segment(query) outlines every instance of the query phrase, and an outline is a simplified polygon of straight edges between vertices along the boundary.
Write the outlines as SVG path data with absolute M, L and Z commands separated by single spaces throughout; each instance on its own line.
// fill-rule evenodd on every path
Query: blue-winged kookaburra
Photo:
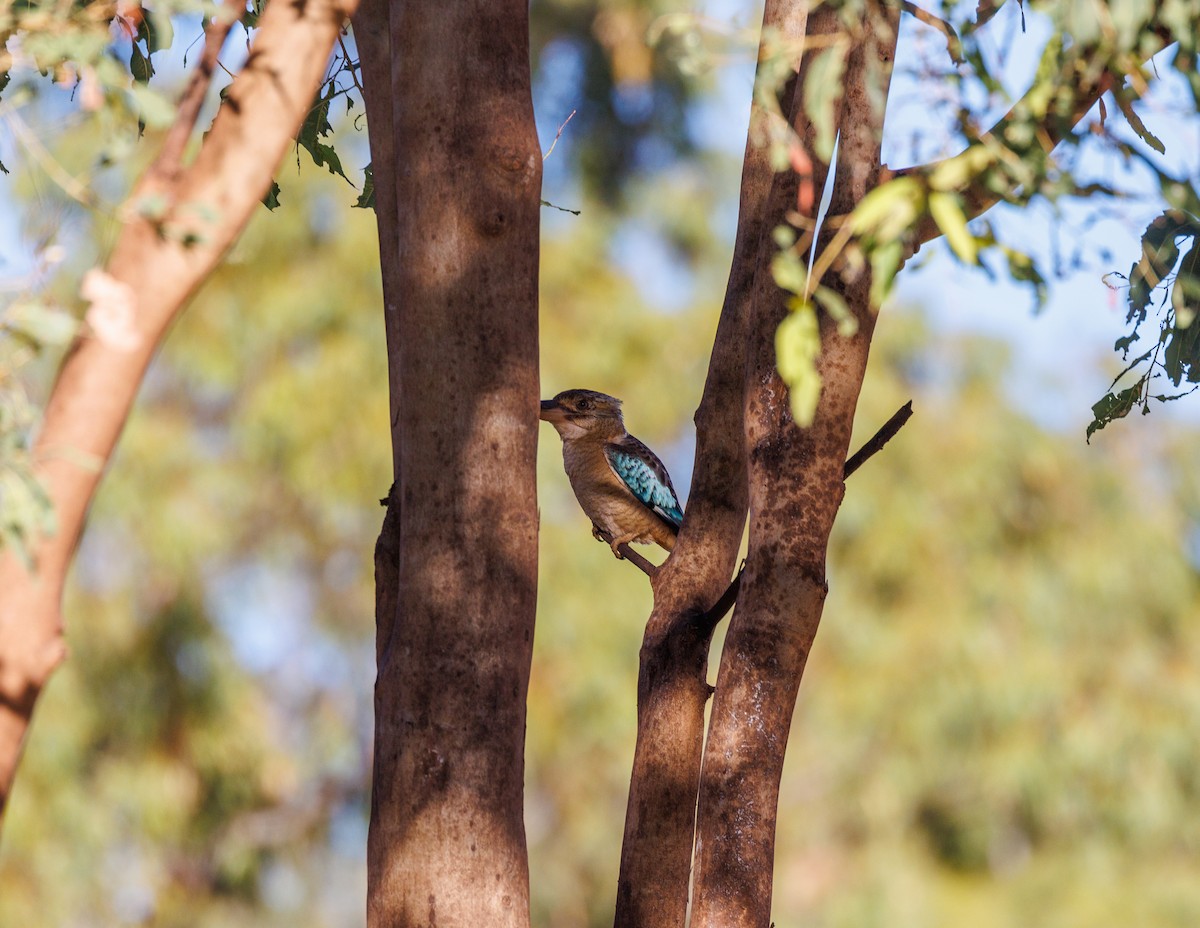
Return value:
M 621 401 L 609 395 L 585 389 L 571 389 L 541 403 L 540 418 L 552 424 L 562 439 L 565 470 L 575 495 L 593 525 L 593 535 L 600 540 L 602 530 L 610 536 L 612 552 L 619 558 L 618 545 L 629 542 L 654 543 L 672 551 L 684 515 L 667 471 L 656 455 L 643 443 L 625 431 L 621 410 Z

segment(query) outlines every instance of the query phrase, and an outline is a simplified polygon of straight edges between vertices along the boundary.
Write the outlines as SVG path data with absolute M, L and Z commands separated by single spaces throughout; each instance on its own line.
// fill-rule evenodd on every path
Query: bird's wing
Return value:
M 625 435 L 619 440 L 605 445 L 605 454 L 611 468 L 637 499 L 677 529 L 682 525 L 683 513 L 678 498 L 665 467 L 655 454 L 642 442 L 630 435 Z

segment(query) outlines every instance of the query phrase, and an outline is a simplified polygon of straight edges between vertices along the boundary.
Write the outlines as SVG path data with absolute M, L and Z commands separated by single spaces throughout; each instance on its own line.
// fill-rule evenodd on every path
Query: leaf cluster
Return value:
M 1112 390 L 1093 406 L 1093 420 L 1087 428 L 1087 437 L 1117 419 L 1123 418 L 1138 407 L 1146 415 L 1150 410 L 1150 401 L 1169 402 L 1194 392 L 1200 383 L 1200 214 L 1184 209 L 1167 209 L 1148 225 L 1141 239 L 1142 253 L 1127 275 L 1108 275 L 1127 281 L 1128 332 L 1116 340 L 1114 347 L 1126 360 L 1134 344 L 1141 338 L 1140 329 L 1149 317 L 1155 292 L 1161 293 L 1157 308 L 1159 332 L 1153 344 L 1130 362 L 1113 381 L 1113 387 L 1129 373 L 1137 370 L 1136 382 L 1119 390 Z M 1175 388 L 1186 388 L 1181 392 L 1172 394 L 1152 392 L 1156 381 L 1164 378 Z
M 67 4 L 44 0 L 23 0 L 6 5 L 0 13 L 0 35 L 8 44 L 0 54 L 0 90 L 10 112 L 30 104 L 54 85 L 69 92 L 71 101 L 83 112 L 99 116 L 118 151 L 125 147 L 128 130 L 166 127 L 175 115 L 171 98 L 149 83 L 156 73 L 154 57 L 172 46 L 174 38 L 173 18 L 213 15 L 215 7 L 211 0 L 160 0 L 151 7 L 114 3 L 109 0 L 76 0 Z
M 74 335 L 78 326 L 76 318 L 46 300 L 25 295 L 9 304 L 0 314 L 0 551 L 10 548 L 28 564 L 32 563 L 32 551 L 39 537 L 53 533 L 56 524 L 50 498 L 34 475 L 31 438 L 38 416 L 27 389 L 25 371 L 47 348 L 62 348 Z
M 1150 88 L 1149 58 L 1175 43 L 1168 66 L 1187 81 L 1195 110 L 1200 113 L 1200 86 L 1196 65 L 1200 5 L 1189 0 L 1104 5 L 1087 2 L 1027 5 L 1050 30 L 1030 87 L 1015 100 L 1005 92 L 988 25 L 999 4 L 946 3 L 941 17 L 918 10 L 923 20 L 941 31 L 949 53 L 946 64 L 924 76 L 954 97 L 954 132 L 961 152 L 942 160 L 897 171 L 884 170 L 883 179 L 847 216 L 827 216 L 821 228 L 814 227 L 815 203 L 812 191 L 801 190 L 799 207 L 775 237 L 782 251 L 771 264 L 777 284 L 791 295 L 794 313 L 827 313 L 843 333 L 855 331 L 842 300 L 833 298 L 842 287 L 868 275 L 870 308 L 878 309 L 905 263 L 926 241 L 941 236 L 959 262 L 1029 285 L 1040 306 L 1053 272 L 1044 256 L 1033 254 L 1025 243 L 1004 241 L 999 228 L 979 215 L 997 203 L 1024 209 L 1037 202 L 1051 204 L 1121 198 L 1131 190 L 1093 180 L 1081 156 L 1089 148 L 1142 164 L 1158 178 L 1167 204 L 1188 209 L 1195 195 L 1189 182 L 1172 176 L 1160 160 L 1165 146 L 1140 117 L 1137 105 Z M 769 140 L 775 169 L 803 171 L 815 159 L 829 165 L 837 132 L 836 122 L 848 52 L 883 14 L 866 0 L 833 2 L 842 18 L 842 31 L 832 36 L 810 36 L 798 47 L 781 49 L 775 62 L 761 68 L 756 100 L 776 116 Z M 796 393 L 793 410 L 798 421 L 809 421 L 816 402 L 815 354 L 794 336 L 813 327 L 788 320 L 778 339 L 780 371 Z M 807 149 L 784 123 L 776 97 L 801 56 L 810 56 L 801 100 L 813 140 Z M 1099 119 L 1076 128 L 1101 93 L 1107 90 L 1136 144 L 1113 127 L 1102 96 Z M 1191 348 L 1185 338 L 1170 338 L 1169 379 L 1187 375 Z M 887 89 L 868 66 L 865 76 L 869 99 L 881 115 Z M 1109 398 L 1102 417 L 1106 422 L 1126 406 Z M 1181 300 L 1190 285 L 1186 273 L 1177 291 Z M 1008 112 L 989 126 L 997 107 Z

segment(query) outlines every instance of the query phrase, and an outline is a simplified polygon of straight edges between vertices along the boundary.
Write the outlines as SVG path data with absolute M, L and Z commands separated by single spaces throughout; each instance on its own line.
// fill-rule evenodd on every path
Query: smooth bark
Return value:
M 445 925 L 527 926 L 529 920 L 528 877 L 522 806 L 525 703 L 533 639 L 537 561 L 536 448 L 539 402 L 537 320 L 538 221 L 541 167 L 531 104 L 527 6 L 521 2 L 369 3 L 358 18 L 377 191 L 392 383 L 395 481 L 377 551 L 377 656 L 375 758 L 368 860 L 367 923 L 372 926 Z
M 51 673 L 65 655 L 61 610 L 63 586 L 93 494 L 122 431 L 147 367 L 172 322 L 242 230 L 265 192 L 311 102 L 339 30 L 354 6 L 354 0 L 308 0 L 304 4 L 269 3 L 264 10 L 250 56 L 234 83 L 193 163 L 181 161 L 220 47 L 235 16 L 209 28 L 205 52 L 157 157 L 136 186 L 122 213 L 122 229 L 104 272 L 124 288 L 133 305 L 132 329 L 137 342 L 131 347 L 86 333 L 68 351 L 52 392 L 35 449 L 35 473 L 50 495 L 58 525 L 57 533 L 37 544 L 34 574 L 12 555 L 0 555 L 0 813 L 8 796 L 35 702 Z M 143 206 L 153 196 L 166 208 L 149 216 Z

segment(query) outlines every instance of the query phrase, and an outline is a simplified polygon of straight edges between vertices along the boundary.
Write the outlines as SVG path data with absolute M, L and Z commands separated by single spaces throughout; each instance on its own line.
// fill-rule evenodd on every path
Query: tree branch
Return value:
M 234 24 L 240 20 L 245 11 L 244 4 L 226 2 L 221 4 L 205 28 L 204 45 L 201 57 L 191 75 L 178 104 L 177 114 L 163 141 L 158 154 L 147 173 L 168 180 L 176 178 L 182 169 L 182 159 L 217 68 L 219 55 Z
M 866 272 L 850 283 L 839 278 L 829 284 L 852 308 L 860 327 L 852 337 L 842 336 L 827 315 L 820 320 L 821 351 L 817 369 L 824 381 L 812 426 L 796 429 L 776 365 L 775 332 L 789 311 L 787 296 L 772 281 L 757 294 L 751 318 L 746 383 L 746 432 L 750 502 L 749 553 L 737 596 L 738 604 L 725 639 L 710 718 L 697 805 L 695 859 L 691 920 L 692 928 L 757 928 L 769 924 L 779 783 L 797 689 L 824 605 L 827 542 L 844 490 L 844 467 L 875 320 L 869 305 L 870 274 Z M 848 213 L 879 181 L 883 111 L 874 102 L 887 95 L 900 15 L 898 4 L 869 5 L 864 18 L 871 26 L 852 36 L 838 118 L 839 140 L 836 178 L 829 208 L 834 215 Z M 801 108 L 795 129 L 811 160 L 816 164 L 815 135 Z M 778 175 L 775 187 L 787 197 L 796 189 L 794 176 Z
M 1049 153 L 1072 132 L 1074 128 L 1105 93 L 1119 89 L 1123 76 L 1108 69 L 1088 66 L 1087 56 L 1076 49 L 1063 60 L 1055 80 L 1056 87 L 1076 87 L 1075 100 L 1070 112 L 1063 114 L 1051 108 L 1041 122 L 1035 135 L 1045 152 Z M 1006 132 L 1031 105 L 1033 97 L 1043 91 L 1043 85 L 1036 83 L 1013 107 L 972 144 L 981 144 L 992 141 L 1003 146 Z M 981 191 L 977 184 L 965 192 L 964 210 L 968 220 L 977 218 L 1003 199 L 993 191 Z M 931 216 L 925 215 L 914 229 L 911 248 L 914 252 L 922 245 L 941 235 L 941 230 Z M 909 176 L 927 179 L 950 158 L 911 167 L 891 173 L 893 177 Z M 993 16 L 1004 1 L 980 0 L 977 28 Z M 1149 30 L 1161 43 L 1151 56 L 1176 41 L 1169 30 L 1161 26 L 1151 26 Z
M 774 178 L 766 146 L 760 145 L 769 116 L 753 104 L 741 182 L 738 223 L 730 272 L 702 398 L 696 414 L 697 443 L 687 515 L 674 551 L 653 579 L 654 607 L 648 620 L 639 659 L 638 728 L 622 846 L 615 915 L 615 928 L 678 928 L 687 919 L 697 796 L 703 747 L 705 710 L 711 691 L 707 678 L 710 637 L 694 621 L 727 587 L 742 538 L 747 510 L 746 453 L 743 425 L 748 318 L 754 296 L 769 273 L 770 232 L 795 202 L 771 201 Z M 762 27 L 799 48 L 808 30 L 809 4 L 803 0 L 766 0 Z M 782 90 L 782 110 L 789 114 L 799 95 L 794 73 Z M 760 46 L 760 65 L 770 59 L 769 48 Z
M 1112 90 L 1118 79 L 1108 71 L 1103 71 L 1095 79 L 1080 86 L 1072 112 L 1065 117 L 1052 113 L 1047 115 L 1036 135 L 1044 151 L 1049 153 L 1064 139 L 1104 93 Z M 1031 96 L 1040 89 L 1036 85 L 973 144 L 981 144 L 993 139 L 1002 144 L 1007 129 L 1024 109 L 1028 108 Z M 980 190 L 977 184 L 965 192 L 964 211 L 968 220 L 977 218 L 1003 199 L 1000 195 L 990 190 Z M 941 235 L 941 231 L 933 217 L 926 214 L 913 231 L 913 250 Z M 912 176 L 927 178 L 950 159 L 907 168 L 894 173 L 895 177 Z M 1075 77 L 1075 63 L 1073 58 L 1063 69 L 1059 76 L 1059 81 L 1073 81 Z
M 657 574 L 659 567 L 634 550 L 628 543 L 621 543 L 617 549 L 624 559 L 628 561 L 644 573 L 652 580 Z M 607 531 L 598 528 L 597 533 L 610 547 L 614 538 Z
M 34 574 L 10 553 L 0 554 L 0 815 L 7 800 L 37 695 L 65 653 L 62 634 L 61 601 L 64 583 L 90 502 L 121 433 L 150 360 L 182 307 L 242 230 L 262 196 L 310 104 L 336 36 L 356 0 L 308 0 L 303 4 L 267 3 L 248 63 L 235 79 L 194 162 L 168 177 L 168 167 L 177 163 L 195 120 L 195 108 L 208 78 L 195 77 L 185 93 L 183 108 L 158 155 L 161 171 L 148 170 L 132 192 L 122 215 L 121 231 L 104 273 L 132 309 L 132 345 L 110 343 L 99 333 L 81 337 L 69 348 L 48 402 L 35 449 L 35 472 L 53 504 L 59 530 L 36 545 Z M 168 210 L 152 220 L 141 213 L 140 201 L 150 192 L 164 196 Z M 204 59 L 210 63 L 226 26 L 213 23 L 207 35 Z

